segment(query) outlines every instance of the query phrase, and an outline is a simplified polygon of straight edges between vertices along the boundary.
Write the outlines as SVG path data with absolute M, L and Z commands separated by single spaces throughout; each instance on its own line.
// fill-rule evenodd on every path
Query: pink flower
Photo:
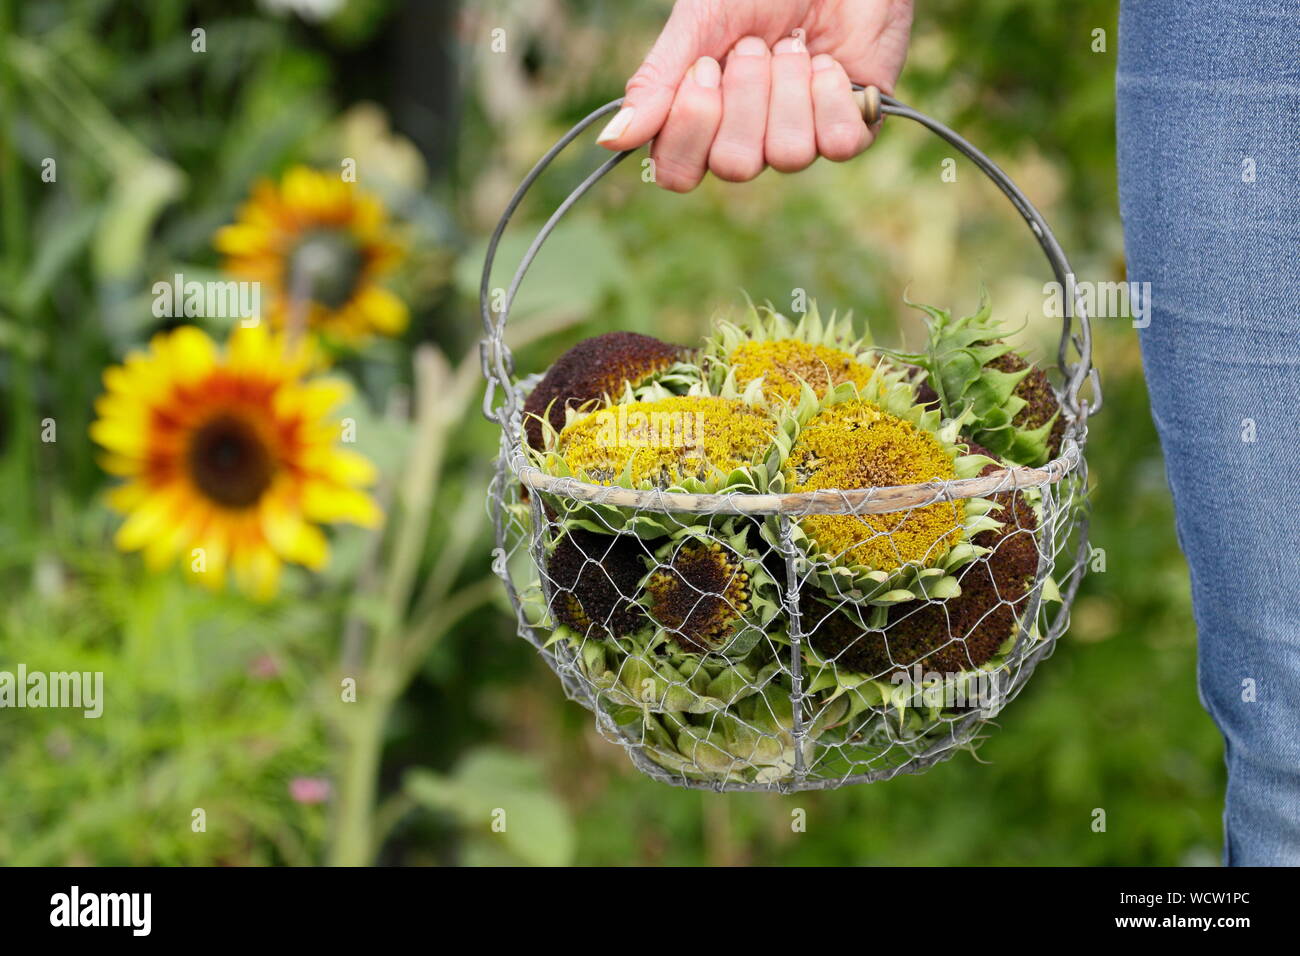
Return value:
M 275 658 L 270 653 L 259 656 L 249 663 L 247 671 L 250 677 L 261 680 L 270 680 L 278 676 L 280 668 Z
M 331 785 L 328 779 L 317 777 L 296 777 L 291 780 L 289 788 L 292 799 L 298 803 L 306 805 L 313 805 L 325 802 L 331 794 Z

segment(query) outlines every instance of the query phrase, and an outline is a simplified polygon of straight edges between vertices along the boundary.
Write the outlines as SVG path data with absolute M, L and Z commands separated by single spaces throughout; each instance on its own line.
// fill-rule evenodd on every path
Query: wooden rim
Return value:
M 752 515 L 873 514 L 894 512 L 945 501 L 959 500 L 1056 484 L 1077 469 L 1082 457 L 1077 443 L 1070 439 L 1065 453 L 1041 467 L 1013 466 L 979 477 L 876 488 L 776 494 L 719 493 L 703 494 L 630 489 L 583 482 L 574 478 L 550 476 L 517 457 L 511 459 L 511 469 L 528 489 L 582 502 L 663 513 L 736 514 Z

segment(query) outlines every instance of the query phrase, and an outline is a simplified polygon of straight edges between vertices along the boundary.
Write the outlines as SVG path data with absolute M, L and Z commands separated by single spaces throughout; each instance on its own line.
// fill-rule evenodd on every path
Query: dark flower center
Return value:
M 224 415 L 213 419 L 198 429 L 191 442 L 188 461 L 191 476 L 198 489 L 212 501 L 229 508 L 246 508 L 256 503 L 269 486 L 275 469 L 275 463 L 270 451 L 253 426 L 237 418 Z
M 645 570 L 640 556 L 645 552 L 636 538 L 628 535 L 608 536 L 578 529 L 571 529 L 559 540 L 547 566 L 547 572 L 557 590 L 553 610 L 559 620 L 583 635 L 603 636 L 606 632 L 618 638 L 632 633 L 644 623 L 643 611 L 633 602 L 638 592 L 638 583 Z
M 287 278 L 287 292 L 292 297 L 306 297 L 331 309 L 339 309 L 353 297 L 362 274 L 364 262 L 362 251 L 351 234 L 341 229 L 317 229 L 307 232 L 294 248 L 289 258 L 289 268 Z
M 707 651 L 721 649 L 749 609 L 750 589 L 749 576 L 731 551 L 714 542 L 709 544 L 691 543 L 683 545 L 673 557 L 671 563 L 658 569 L 647 584 L 652 600 L 652 615 L 677 643 L 691 651 Z

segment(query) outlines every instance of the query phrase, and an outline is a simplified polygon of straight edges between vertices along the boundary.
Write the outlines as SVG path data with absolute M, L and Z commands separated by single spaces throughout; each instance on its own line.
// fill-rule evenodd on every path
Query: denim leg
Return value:
M 1300 0 L 1124 0 L 1121 13 L 1117 119 L 1121 201 L 1130 281 L 1151 282 L 1152 321 L 1140 334 L 1143 361 L 1177 515 L 1179 540 L 1190 566 L 1199 648 L 1198 681 L 1202 701 L 1225 737 L 1229 779 L 1225 812 L 1225 862 L 1236 865 L 1300 865 Z M 1122 422 L 1098 421 L 1099 428 L 1124 427 Z

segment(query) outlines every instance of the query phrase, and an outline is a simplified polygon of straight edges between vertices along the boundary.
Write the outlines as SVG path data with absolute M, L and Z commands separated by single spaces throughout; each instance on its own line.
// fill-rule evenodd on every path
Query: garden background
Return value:
M 1197 701 L 1190 595 L 1130 321 L 1094 323 L 1107 406 L 1090 428 L 1095 564 L 1076 603 L 1073 627 L 978 752 L 888 783 L 792 796 L 681 792 L 640 777 L 518 637 L 490 563 L 491 539 L 483 504 L 498 433 L 481 415 L 476 292 L 484 242 L 513 187 L 545 148 L 582 115 L 619 94 L 670 5 L 580 0 L 398 3 L 394 0 L 267 0 L 263 3 L 93 0 L 0 1 L 0 669 L 104 671 L 106 701 L 98 721 L 64 710 L 0 710 L 0 862 L 8 864 L 819 864 L 1179 864 L 1217 861 L 1223 774 L 1219 739 Z M 379 466 L 387 531 L 332 530 L 333 559 L 322 573 L 290 572 L 271 602 L 198 588 L 176 569 L 154 574 L 111 542 L 121 519 L 104 504 L 109 479 L 87 434 L 104 370 L 174 321 L 153 317 L 151 288 L 157 280 L 221 277 L 212 239 L 257 182 L 301 163 L 335 171 L 346 157 L 404 230 L 408 253 L 389 285 L 410 307 L 410 328 L 338 361 L 356 385 L 357 446 Z M 869 318 L 880 340 L 914 342 L 920 324 L 901 296 L 972 312 L 983 281 L 1004 321 L 1027 324 L 1018 339 L 1050 362 L 1056 328 L 1041 314 L 1046 266 L 1030 234 L 997 190 L 961 159 L 956 183 L 940 176 L 949 149 L 913 125 L 891 120 L 872 151 L 852 162 L 735 186 L 711 180 L 684 198 L 643 183 L 637 163 L 623 164 L 580 205 L 548 244 L 512 316 L 518 369 L 538 371 L 581 336 L 621 328 L 692 343 L 715 313 L 752 298 L 781 306 L 802 288 L 822 306 Z M 1114 0 L 922 0 L 900 98 L 949 123 L 993 156 L 1046 214 L 1084 279 L 1124 278 L 1114 163 L 1113 89 L 1117 38 Z M 512 264 L 541 221 L 603 154 L 586 137 L 539 186 L 510 231 L 502 261 Z M 339 701 L 340 678 L 357 674 L 359 701 Z M 490 829 L 493 807 L 512 814 L 505 834 Z M 194 319 L 220 340 L 231 322 Z M 791 832 L 793 809 L 807 810 L 807 832 Z M 1093 831 L 1094 808 L 1106 810 L 1106 832 Z

